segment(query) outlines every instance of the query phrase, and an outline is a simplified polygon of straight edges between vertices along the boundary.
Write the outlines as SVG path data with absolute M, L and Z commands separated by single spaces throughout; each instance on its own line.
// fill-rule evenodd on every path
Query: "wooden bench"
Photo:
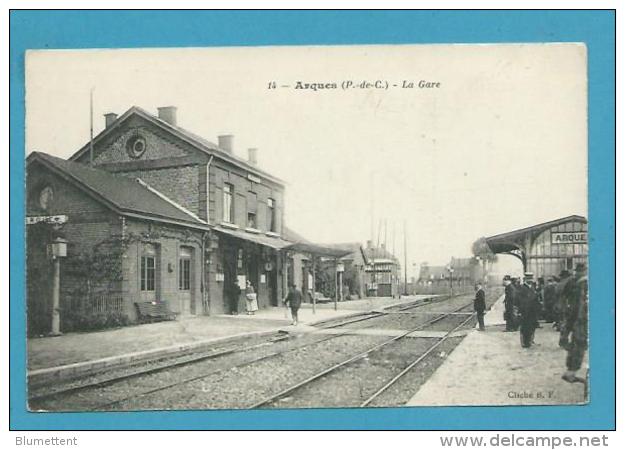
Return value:
M 176 320 L 176 314 L 169 309 L 167 303 L 163 302 L 135 302 L 140 322 L 152 322 L 160 320 Z

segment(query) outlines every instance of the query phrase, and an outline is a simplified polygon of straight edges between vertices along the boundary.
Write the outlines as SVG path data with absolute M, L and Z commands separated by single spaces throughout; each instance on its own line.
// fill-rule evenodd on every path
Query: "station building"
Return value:
M 164 302 L 178 315 L 216 314 L 229 313 L 233 302 L 243 311 L 245 302 L 243 293 L 233 299 L 235 282 L 244 289 L 247 280 L 255 287 L 260 308 L 280 304 L 289 283 L 287 263 L 298 250 L 284 236 L 284 182 L 258 167 L 255 149 L 249 149 L 247 160 L 234 155 L 232 135 L 220 136 L 216 145 L 178 126 L 175 107 L 158 108 L 158 115 L 153 115 L 136 106 L 121 115 L 106 114 L 104 130 L 67 160 L 36 152 L 27 158 L 27 265 L 29 333 L 45 334 L 51 311 L 49 302 L 51 278 L 49 244 L 60 236 L 67 240 L 67 255 L 61 263 L 61 315 L 67 321 L 76 311 L 119 313 L 133 321 L 137 319 L 136 302 Z M 316 247 L 315 251 L 323 255 L 324 247 Z
M 573 271 L 577 263 L 587 264 L 588 252 L 588 226 L 587 219 L 578 215 L 573 215 L 488 237 L 486 241 L 493 253 L 511 255 L 519 259 L 523 266 L 523 272 L 533 272 L 536 278 L 540 277 L 557 276 L 563 270 Z

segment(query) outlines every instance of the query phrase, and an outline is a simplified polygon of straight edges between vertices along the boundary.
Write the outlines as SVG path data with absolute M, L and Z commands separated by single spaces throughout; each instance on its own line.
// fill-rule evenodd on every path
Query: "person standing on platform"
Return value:
M 258 308 L 257 295 L 251 282 L 247 279 L 245 292 L 246 300 L 246 307 L 248 315 L 254 315 Z
M 571 280 L 571 275 L 568 270 L 562 270 L 560 273 L 560 280 L 556 286 L 556 305 L 558 317 L 558 325 L 557 330 L 560 331 L 561 336 L 566 320 L 567 299 L 564 293 L 568 288 L 569 283 Z M 562 340 L 561 338 L 560 343 L 560 347 L 563 347 Z
M 575 320 L 576 316 L 574 311 L 572 311 L 574 300 L 574 294 L 575 280 L 566 269 L 565 270 L 561 272 L 561 280 L 558 284 L 556 290 L 558 297 L 558 302 L 560 313 L 559 321 L 560 327 L 560 335 L 559 346 L 562 348 L 567 349 L 568 345 L 568 337 L 572 330 L 572 326 Z
M 238 308 L 239 300 L 241 289 L 236 278 L 235 278 L 232 283 L 228 291 L 230 307 L 230 313 L 233 315 L 238 315 Z
M 527 272 L 524 276 L 524 281 L 518 292 L 518 304 L 520 315 L 520 340 L 522 348 L 529 348 L 534 342 L 534 336 L 540 307 L 533 283 L 533 273 Z
M 553 323 L 557 321 L 555 313 L 557 296 L 556 293 L 556 283 L 554 277 L 548 277 L 546 286 L 545 286 L 543 291 L 544 311 L 544 318 L 547 323 Z
M 292 325 L 298 325 L 298 311 L 300 307 L 302 300 L 302 293 L 298 290 L 296 285 L 294 283 L 290 288 L 287 296 L 284 301 L 284 304 L 289 306 L 291 311 L 292 319 Z
M 576 265 L 574 282 L 570 290 L 571 301 L 567 313 L 567 318 L 568 322 L 564 325 L 569 332 L 560 339 L 565 340 L 565 347 L 567 350 L 566 364 L 567 370 L 562 377 L 565 381 L 569 382 L 584 381 L 576 376 L 576 372 L 580 369 L 587 348 L 588 332 L 588 286 L 586 265 L 580 263 Z
M 479 281 L 475 286 L 475 292 L 476 290 L 474 301 L 474 311 L 476 312 L 479 326 L 478 331 L 485 331 L 484 318 L 484 313 L 486 309 L 485 297 L 485 293 L 483 289 L 482 285 Z
M 579 314 L 579 306 L 580 300 L 579 289 L 579 281 L 586 276 L 586 264 L 577 264 L 574 277 L 569 277 L 567 283 L 564 287 L 562 293 L 564 300 L 564 306 L 562 326 L 560 333 L 560 346 L 568 351 L 571 344 L 571 333 L 572 333 Z
M 506 275 L 503 279 L 503 283 L 505 287 L 504 306 L 505 307 L 504 314 L 504 319 L 506 324 L 505 332 L 511 332 L 516 330 L 515 323 L 514 300 L 514 289 L 510 275 Z

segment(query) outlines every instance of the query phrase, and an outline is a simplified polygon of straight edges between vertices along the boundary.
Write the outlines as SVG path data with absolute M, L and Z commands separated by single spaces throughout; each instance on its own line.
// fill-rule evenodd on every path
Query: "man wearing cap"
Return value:
M 578 263 L 576 267 L 575 272 L 575 279 L 571 293 L 572 301 L 566 318 L 571 322 L 565 324 L 567 330 L 571 331 L 565 336 L 567 352 L 566 364 L 567 370 L 562 377 L 565 381 L 569 382 L 584 381 L 576 376 L 576 372 L 580 369 L 587 348 L 588 334 L 588 289 L 587 272 L 585 264 Z
M 558 284 L 556 284 L 556 312 L 557 316 L 556 319 L 558 323 L 557 330 L 561 332 L 564 323 L 566 307 L 566 298 L 564 294 L 565 289 L 571 280 L 571 275 L 568 270 L 562 270 L 559 277 Z M 560 344 L 561 348 L 563 346 L 561 340 Z
M 523 285 L 520 287 L 518 295 L 519 299 L 518 304 L 521 317 L 520 324 L 520 334 L 521 346 L 528 349 L 532 345 L 540 307 L 533 284 L 533 273 L 526 271 L 523 281 Z
M 514 297 L 514 289 L 510 275 L 505 275 L 503 279 L 503 283 L 505 287 L 504 300 L 504 319 L 506 323 L 505 331 L 510 332 L 515 331 Z

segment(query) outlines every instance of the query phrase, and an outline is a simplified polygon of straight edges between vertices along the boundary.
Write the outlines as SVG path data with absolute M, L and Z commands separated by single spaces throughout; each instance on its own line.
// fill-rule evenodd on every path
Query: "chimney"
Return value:
M 222 135 L 218 136 L 218 144 L 219 148 L 220 148 L 229 154 L 233 154 L 233 142 L 234 136 L 232 135 Z
M 249 148 L 248 151 L 248 160 L 249 164 L 254 165 L 254 166 L 257 165 L 257 155 L 258 149 L 256 148 Z
M 177 125 L 177 119 L 176 115 L 177 111 L 177 107 L 173 106 L 167 106 L 165 107 L 158 107 L 158 118 L 172 125 L 175 126 Z
M 105 120 L 105 128 L 109 128 L 117 119 L 118 115 L 115 113 L 106 113 L 108 114 L 104 114 Z

